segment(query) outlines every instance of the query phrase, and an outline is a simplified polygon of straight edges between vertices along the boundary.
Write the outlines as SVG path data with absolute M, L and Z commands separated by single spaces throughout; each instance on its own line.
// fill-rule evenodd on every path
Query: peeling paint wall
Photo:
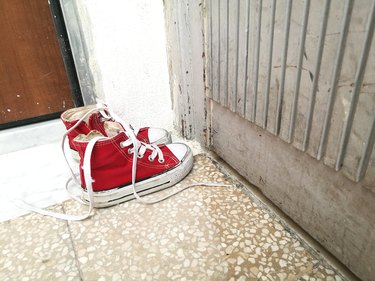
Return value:
M 164 1 L 164 8 L 167 36 L 168 63 L 171 92 L 174 114 L 174 122 L 177 127 L 185 138 L 190 139 L 195 138 L 202 143 L 206 143 L 209 133 L 207 130 L 207 122 L 210 120 L 206 113 L 207 103 L 205 96 L 205 68 L 204 29 L 203 2 L 199 1 L 182 1 L 175 0 L 171 1 Z

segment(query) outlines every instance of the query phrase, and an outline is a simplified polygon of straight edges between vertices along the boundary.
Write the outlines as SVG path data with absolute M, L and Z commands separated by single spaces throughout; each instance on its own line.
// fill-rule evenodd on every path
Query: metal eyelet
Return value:
M 144 154 L 140 155 L 142 154 L 138 154 L 137 157 L 139 158 L 143 158 Z
M 132 150 L 131 149 L 130 147 L 128 150 L 128 154 L 133 154 Z
M 148 160 L 151 162 L 155 161 L 154 160 L 154 158 L 153 160 L 150 154 L 148 157 Z
M 163 163 L 166 161 L 164 159 L 160 159 L 159 157 L 158 162 L 162 164 Z

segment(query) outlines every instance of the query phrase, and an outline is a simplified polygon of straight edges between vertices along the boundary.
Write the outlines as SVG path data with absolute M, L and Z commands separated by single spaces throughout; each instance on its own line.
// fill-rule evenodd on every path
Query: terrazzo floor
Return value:
M 169 199 L 155 205 L 142 205 L 133 200 L 110 208 L 95 210 L 94 216 L 82 222 L 68 222 L 35 214 L 29 214 L 19 218 L 0 223 L 0 280 L 190 280 L 345 280 L 345 278 L 322 257 L 312 249 L 275 215 L 257 201 L 246 195 L 241 184 L 221 169 L 220 165 L 205 155 L 201 154 L 196 156 L 193 171 L 179 185 L 149 196 L 154 198 L 167 194 L 194 182 L 219 182 L 231 184 L 231 187 L 193 187 Z M 72 213 L 84 212 L 84 207 L 71 200 L 50 208 L 61 212 Z

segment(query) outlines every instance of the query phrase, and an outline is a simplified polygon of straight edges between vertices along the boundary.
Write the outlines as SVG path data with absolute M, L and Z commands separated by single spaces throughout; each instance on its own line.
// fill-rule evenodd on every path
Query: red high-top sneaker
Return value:
M 189 147 L 183 144 L 177 143 L 162 145 L 152 145 L 141 142 L 127 129 L 112 137 L 106 137 L 97 131 L 92 131 L 86 135 L 82 134 L 74 138 L 73 143 L 79 154 L 80 158 L 80 175 L 83 193 L 83 198 L 90 202 L 95 207 L 105 207 L 113 205 L 136 198 L 146 203 L 154 203 L 145 201 L 138 195 L 145 195 L 172 186 L 184 178 L 191 171 L 193 164 L 193 155 Z
M 67 160 L 72 176 L 66 183 L 65 187 L 72 198 L 83 204 L 89 205 L 86 213 L 81 215 L 73 215 L 55 212 L 39 208 L 20 200 L 17 205 L 21 208 L 57 218 L 67 220 L 83 220 L 93 215 L 93 207 L 106 207 L 121 203 L 135 198 L 140 202 L 146 204 L 152 204 L 160 202 L 191 187 L 198 186 L 230 186 L 219 183 L 196 183 L 190 184 L 167 195 L 153 200 L 149 200 L 139 197 L 171 186 L 182 180 L 191 170 L 193 165 L 193 154 L 189 147 L 183 144 L 176 143 L 172 144 L 156 145 L 143 142 L 138 139 L 134 129 L 132 128 L 107 107 L 92 107 L 75 122 L 66 132 L 63 137 L 62 144 L 63 151 L 66 161 L 65 146 L 66 137 L 73 132 L 76 134 L 78 128 L 83 130 L 83 134 L 77 134 L 74 138 L 70 136 L 72 146 L 76 148 L 79 154 L 80 164 L 79 172 L 80 181 Z M 83 122 L 90 125 L 89 116 L 98 111 L 106 119 L 114 123 L 118 123 L 120 131 L 113 135 L 109 135 L 104 125 L 97 130 L 85 131 L 89 126 L 79 127 Z M 82 197 L 78 197 L 75 193 L 72 193 L 69 186 L 72 181 L 77 185 L 78 190 L 82 192 Z M 67 114 L 64 120 L 73 119 L 72 114 Z M 99 131 L 104 129 L 104 134 Z
M 90 131 L 95 130 L 99 132 L 104 136 L 111 137 L 116 135 L 124 129 L 122 125 L 114 120 L 109 110 L 105 105 L 98 104 L 96 105 L 92 105 L 70 109 L 61 114 L 61 118 L 67 130 L 68 130 L 75 126 L 68 134 L 69 143 L 72 153 L 73 159 L 79 160 L 77 150 L 74 146 L 73 139 L 80 134 L 87 135 Z M 141 128 L 134 128 L 130 126 L 139 141 L 152 144 L 166 144 L 171 143 L 170 133 L 164 129 L 160 128 L 147 127 Z
M 65 146 L 66 137 L 73 132 L 77 133 L 76 128 L 83 129 L 84 134 L 79 134 L 71 140 L 71 145 L 77 149 L 80 163 L 79 171 L 80 179 L 79 179 L 67 160 L 72 176 L 66 183 L 65 187 L 72 198 L 81 203 L 88 205 L 87 213 L 80 215 L 72 215 L 50 211 L 36 207 L 20 200 L 19 207 L 45 215 L 66 220 L 84 220 L 92 215 L 94 207 L 107 207 L 136 198 L 140 202 L 146 204 L 152 204 L 160 202 L 188 188 L 199 185 L 212 186 L 218 184 L 206 183 L 193 183 L 167 195 L 150 201 L 139 196 L 148 194 L 172 186 L 181 180 L 191 171 L 193 164 L 193 153 L 187 145 L 178 143 L 158 145 L 151 144 L 140 141 L 132 128 L 113 112 L 105 106 L 100 108 L 93 107 L 89 110 L 68 129 L 63 136 L 62 147 L 66 161 Z M 93 113 L 98 111 L 106 119 L 111 119 L 113 123 L 117 122 L 121 130 L 112 136 L 106 136 L 98 130 L 85 131 L 89 126 L 79 127 Z M 82 193 L 80 197 L 71 191 L 69 186 L 73 181 Z M 65 119 L 74 119 L 71 114 L 66 114 Z M 104 132 L 108 133 L 104 123 Z M 90 120 L 85 123 L 90 125 Z

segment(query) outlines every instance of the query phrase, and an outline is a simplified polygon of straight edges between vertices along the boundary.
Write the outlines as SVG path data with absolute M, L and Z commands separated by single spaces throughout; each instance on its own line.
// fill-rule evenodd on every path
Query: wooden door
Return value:
M 31 120 L 43 116 L 54 116 L 58 113 L 73 106 L 73 101 L 67 75 L 57 39 L 48 2 L 47 0 L 0 0 L 0 33 L 1 37 L 0 44 L 0 128 L 7 124 L 17 124 L 23 120 Z

